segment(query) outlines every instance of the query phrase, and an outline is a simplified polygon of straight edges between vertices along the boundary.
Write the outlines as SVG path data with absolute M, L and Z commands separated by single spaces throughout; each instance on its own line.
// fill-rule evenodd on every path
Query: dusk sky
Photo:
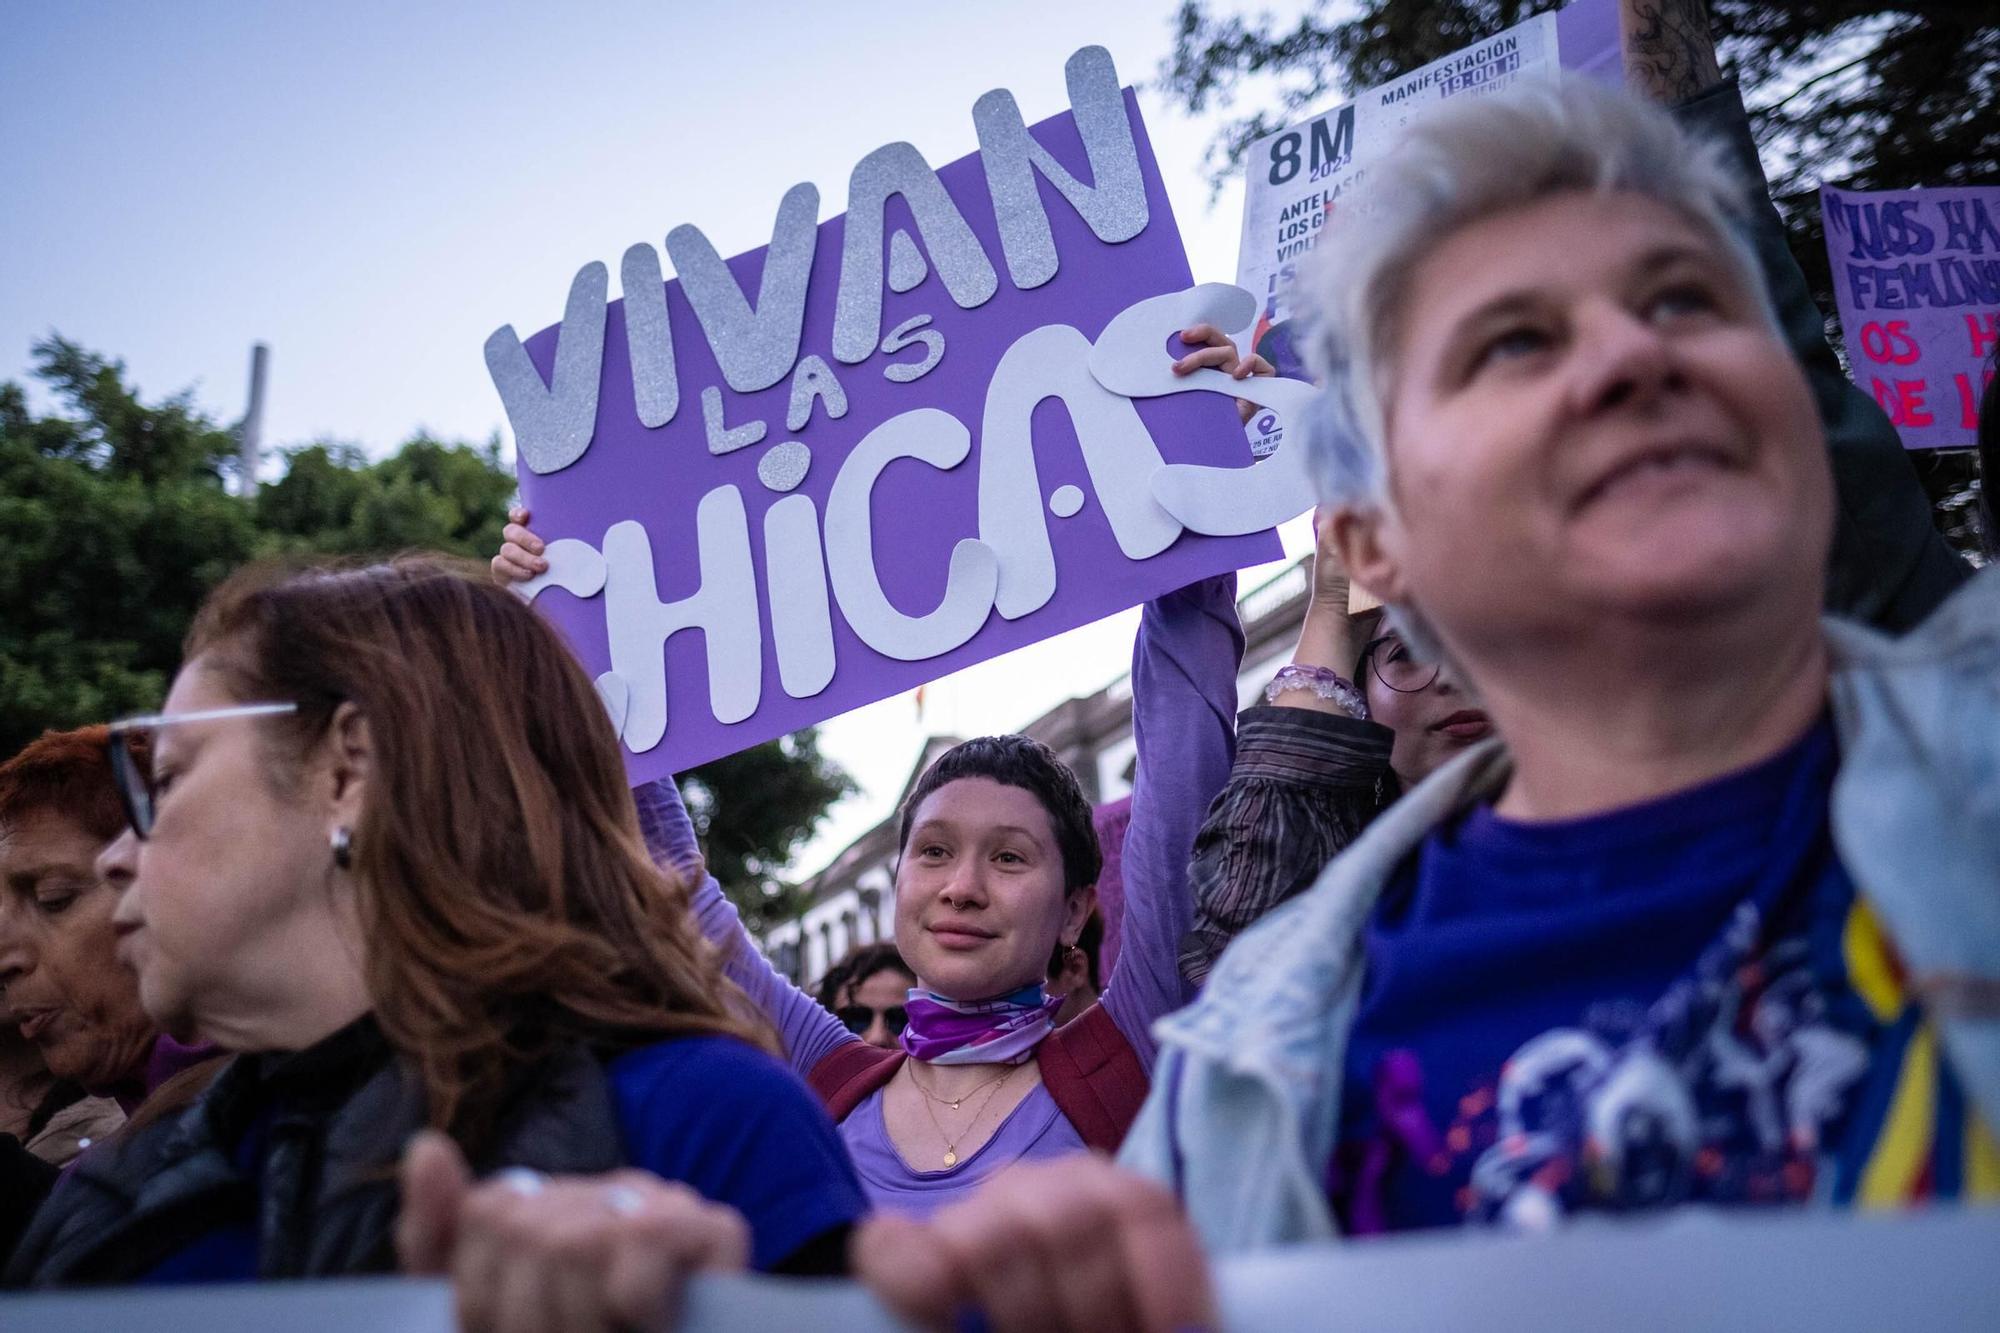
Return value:
M 251 343 L 273 348 L 264 440 L 275 448 L 334 438 L 386 453 L 419 430 L 476 441 L 506 429 L 480 353 L 486 335 L 509 322 L 525 333 L 557 321 L 575 269 L 692 221 L 727 255 L 766 243 L 779 196 L 795 181 L 820 185 L 823 217 L 840 211 L 851 164 L 886 141 L 908 139 L 939 165 L 976 149 L 970 106 L 988 88 L 1012 89 L 1030 122 L 1067 109 L 1063 62 L 1078 46 L 1106 45 L 1126 83 L 1152 84 L 1171 41 L 1169 0 L 999 7 L 962 5 L 406 4 L 354 0 L 337 4 L 63 4 L 12 6 L 0 55 L 0 251 L 0 377 L 24 378 L 33 341 L 52 330 L 123 361 L 149 400 L 192 385 L 203 408 L 225 422 L 242 414 Z M 1017 728 L 1063 698 L 1096 690 L 1127 667 L 1134 612 L 955 675 L 929 690 L 922 726 L 907 695 L 830 722 L 823 743 L 865 787 L 827 822 L 798 863 L 807 872 L 886 812 L 929 730 L 965 734 Z M 1210 204 L 1198 163 L 1215 120 L 1190 121 L 1144 90 L 1142 103 L 1197 281 L 1234 278 L 1241 188 Z

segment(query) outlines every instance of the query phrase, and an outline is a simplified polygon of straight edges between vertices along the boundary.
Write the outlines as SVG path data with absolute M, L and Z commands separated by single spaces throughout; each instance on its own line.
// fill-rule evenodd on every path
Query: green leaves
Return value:
M 284 474 L 246 499 L 228 495 L 223 482 L 237 470 L 237 436 L 203 414 L 187 392 L 150 404 L 126 381 L 124 366 L 54 335 L 34 347 L 37 376 L 52 387 L 66 411 L 37 418 L 20 385 L 0 382 L 0 757 L 11 753 L 45 729 L 72 727 L 158 707 L 170 682 L 189 621 L 206 594 L 239 565 L 263 556 L 329 554 L 368 558 L 423 548 L 483 560 L 497 552 L 516 482 L 495 438 L 478 447 L 419 435 L 374 462 L 356 445 L 325 440 L 286 451 Z M 831 802 L 853 788 L 847 776 L 820 754 L 810 731 L 708 764 L 690 776 L 702 798 L 691 802 L 712 868 L 755 927 L 785 917 L 792 896 L 777 874 Z

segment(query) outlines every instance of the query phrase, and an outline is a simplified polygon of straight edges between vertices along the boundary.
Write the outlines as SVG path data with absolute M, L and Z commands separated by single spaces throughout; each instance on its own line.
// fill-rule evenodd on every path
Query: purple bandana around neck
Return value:
M 1054 1027 L 1062 998 L 1048 996 L 1040 983 L 1031 983 L 1007 995 L 980 1001 L 956 1001 L 917 987 L 910 990 L 906 1003 L 908 1022 L 900 1038 L 903 1049 L 913 1058 L 932 1064 L 1024 1063 Z

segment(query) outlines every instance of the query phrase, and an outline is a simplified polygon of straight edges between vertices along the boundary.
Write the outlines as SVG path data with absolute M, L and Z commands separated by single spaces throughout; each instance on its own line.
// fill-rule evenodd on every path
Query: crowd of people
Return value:
M 1148 603 L 1133 652 L 1134 773 L 1115 964 L 1099 975 L 1101 844 L 1078 779 L 1041 743 L 1011 734 L 958 744 L 924 771 L 900 809 L 894 939 L 857 949 L 809 996 L 765 961 L 712 876 L 672 779 L 629 788 L 611 725 L 584 670 L 510 586 L 543 568 L 542 542 L 521 512 L 488 570 L 417 554 L 379 565 L 242 570 L 208 598 L 160 714 L 45 736 L 0 766 L 0 1249 L 14 1287 L 235 1281 L 397 1272 L 448 1276 L 468 1329 L 629 1328 L 667 1319 L 692 1271 L 851 1276 L 927 1327 L 1170 1329 L 1214 1326 L 1211 1260 L 1299 1242 L 1455 1226 L 1547 1230 L 1571 1215 L 1680 1207 L 1875 1207 L 2000 1196 L 2000 586 L 1950 552 L 1886 417 L 1843 375 L 1767 195 L 1738 92 L 1722 81 L 1693 0 L 1667 0 L 1668 23 L 1626 24 L 1628 94 L 1579 80 L 1446 105 L 1369 172 L 1369 210 L 1337 216 L 1302 284 L 1299 341 L 1323 387 L 1306 437 L 1320 494 L 1311 600 L 1294 658 L 1240 717 L 1234 577 L 1213 578 Z M 1251 403 L 1268 363 L 1202 327 L 1180 367 L 1228 370 Z

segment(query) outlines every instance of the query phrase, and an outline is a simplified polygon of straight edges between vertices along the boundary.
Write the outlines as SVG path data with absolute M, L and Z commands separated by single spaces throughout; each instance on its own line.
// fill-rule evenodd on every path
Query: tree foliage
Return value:
M 1816 195 L 1821 182 L 1876 189 L 1994 183 L 2000 171 L 2000 10 L 1965 0 L 1707 0 L 1723 71 L 1741 83 L 1776 201 L 1786 220 L 1791 247 L 1824 311 L 1835 309 Z M 1200 0 L 1183 0 L 1174 19 L 1174 48 L 1161 69 L 1160 88 L 1190 112 L 1250 106 L 1224 123 L 1206 148 L 1205 167 L 1215 189 L 1234 174 L 1249 144 L 1345 96 L 1389 80 L 1540 12 L 1563 7 L 1559 0 L 1318 0 L 1293 24 L 1231 14 Z M 1976 484 L 1969 453 L 1921 450 L 1911 456 L 1933 499 L 1941 531 L 1963 551 L 1975 541 L 1968 516 Z
M 835 801 L 855 789 L 848 775 L 818 751 L 816 731 L 807 729 L 700 766 L 682 777 L 682 788 L 712 873 L 727 887 L 752 930 L 760 931 L 796 916 L 805 906 L 795 887 L 779 877 L 791 850 L 810 835 L 821 814 Z
M 1869 189 L 1991 181 L 2000 163 L 2000 29 L 1989 7 L 1952 0 L 1792 0 L 1708 0 L 1722 65 L 1744 85 L 1780 199 L 1809 194 L 1822 179 Z M 1205 166 L 1217 186 L 1233 172 L 1248 144 L 1330 101 L 1394 78 L 1539 12 L 1560 8 L 1564 0 L 1362 0 L 1358 7 L 1318 0 L 1293 25 L 1212 12 L 1205 0 L 1183 0 L 1174 19 L 1175 45 L 1161 72 L 1161 88 L 1192 112 L 1231 107 L 1254 89 L 1258 109 L 1227 122 L 1210 144 Z
M 178 653 L 189 614 L 209 588 L 258 550 L 258 536 L 248 509 L 224 491 L 224 478 L 236 452 L 234 440 L 200 413 L 185 394 L 146 407 L 124 384 L 123 368 L 53 336 L 35 347 L 36 371 L 70 410 L 68 415 L 34 417 L 19 385 L 0 386 L 0 749 L 8 753 L 46 727 L 72 725 L 157 706 Z
M 238 434 L 207 417 L 186 392 L 148 404 L 128 381 L 123 366 L 53 335 L 34 346 L 35 375 L 50 387 L 63 410 L 38 417 L 20 384 L 0 383 L 0 757 L 11 753 L 46 728 L 66 728 L 158 707 L 177 663 L 187 624 L 204 596 L 237 566 L 262 556 L 322 554 L 374 558 L 410 550 L 440 551 L 483 560 L 497 550 L 515 484 L 494 440 L 477 447 L 419 435 L 377 461 L 352 444 L 321 442 L 285 451 L 283 474 L 241 499 L 226 489 L 239 470 Z M 683 779 L 711 867 L 754 924 L 781 918 L 792 899 L 779 871 L 831 802 L 852 789 L 848 776 L 821 754 L 810 730 L 702 766 Z

